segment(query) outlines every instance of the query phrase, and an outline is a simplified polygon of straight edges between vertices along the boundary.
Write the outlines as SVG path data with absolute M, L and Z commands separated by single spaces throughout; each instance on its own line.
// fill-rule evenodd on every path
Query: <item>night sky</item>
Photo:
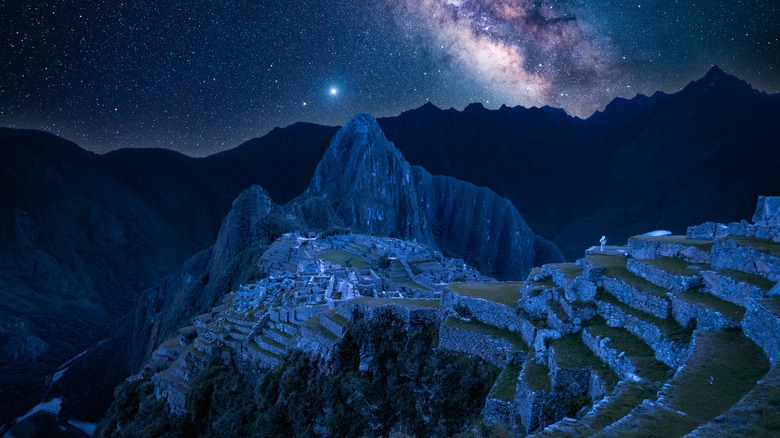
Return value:
M 48 130 L 99 153 L 123 147 L 166 147 L 194 156 L 210 155 L 299 120 L 339 126 L 358 111 L 388 117 L 431 101 L 439 107 L 461 109 L 471 102 L 481 102 L 488 108 L 519 105 L 563 107 L 568 113 L 585 118 L 617 96 L 628 97 L 658 90 L 673 92 L 703 75 L 714 63 L 765 92 L 780 93 L 780 4 L 777 0 L 645 1 L 406 0 L 236 1 L 0 1 L 0 125 Z

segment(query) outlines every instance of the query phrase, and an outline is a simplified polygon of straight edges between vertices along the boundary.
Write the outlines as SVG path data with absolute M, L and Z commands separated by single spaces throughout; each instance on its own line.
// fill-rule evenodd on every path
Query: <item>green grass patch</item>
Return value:
M 361 296 L 351 300 L 352 302 L 371 307 L 377 307 L 385 305 L 395 305 L 413 308 L 438 308 L 440 303 L 439 299 L 413 299 L 391 298 L 382 298 Z
M 320 320 L 320 315 L 316 315 L 310 318 L 309 318 L 303 322 L 303 325 L 317 332 L 330 341 L 335 343 L 341 340 L 334 334 L 322 326 Z
M 609 434 L 600 433 L 593 435 L 596 437 L 608 437 L 657 438 L 682 437 L 693 430 L 701 424 L 696 420 L 672 410 L 659 405 L 654 405 L 651 407 L 641 406 L 622 422 L 620 429 L 611 429 Z
M 489 397 L 500 400 L 510 402 L 514 400 L 515 396 L 518 377 L 521 369 L 519 365 L 513 364 L 508 364 L 505 369 L 501 372 L 489 394 Z
M 624 257 L 620 257 L 604 255 L 590 255 L 586 257 L 586 262 L 592 266 L 602 268 L 605 276 L 621 280 L 631 286 L 642 292 L 649 293 L 656 296 L 665 297 L 667 290 L 652 283 L 627 270 L 627 259 Z
M 769 369 L 769 363 L 761 350 L 738 329 L 719 332 L 702 332 L 697 335 L 695 348 L 684 367 L 670 382 L 670 386 L 665 395 L 668 406 L 682 411 L 702 422 L 708 422 L 728 409 L 741 399 Z
M 596 296 L 596 300 L 604 302 L 619 308 L 626 313 L 649 323 L 657 327 L 672 341 L 686 342 L 690 342 L 692 331 L 681 326 L 672 318 L 662 319 L 633 308 L 621 302 L 615 297 L 599 288 Z
M 324 316 L 329 319 L 333 321 L 337 324 L 343 327 L 347 327 L 351 324 L 350 321 L 345 318 L 337 313 L 337 309 L 333 308 L 328 310 L 329 311 L 324 312 Z
M 685 236 L 673 235 L 668 236 L 633 236 L 636 239 L 656 241 L 695 247 L 705 251 L 710 251 L 714 244 L 714 240 L 698 239 L 689 239 Z
M 520 290 L 525 283 L 523 282 L 466 282 L 464 283 L 451 283 L 447 288 L 460 295 L 475 298 L 480 298 L 506 305 L 514 308 L 520 298 Z
M 318 254 L 319 259 L 337 264 L 343 267 L 352 267 L 358 269 L 365 269 L 373 267 L 361 257 L 343 250 L 333 249 L 327 249 Z
M 556 353 L 556 359 L 557 365 L 561 368 L 577 369 L 578 368 L 589 368 L 596 372 L 607 384 L 608 387 L 613 387 L 619 380 L 617 375 L 606 365 L 583 343 L 580 333 L 573 333 L 564 336 L 552 342 L 554 348 Z
M 520 337 L 518 333 L 512 332 L 506 329 L 499 328 L 482 323 L 478 321 L 471 321 L 467 322 L 456 318 L 447 318 L 442 324 L 443 326 L 466 330 L 500 339 L 506 340 L 515 350 L 525 351 L 527 347 Z
M 676 296 L 683 300 L 698 306 L 714 311 L 719 312 L 726 317 L 740 321 L 741 321 L 744 316 L 746 309 L 733 303 L 721 299 L 713 295 L 703 292 L 689 291 L 676 294 Z
M 533 360 L 527 360 L 525 367 L 525 372 L 523 376 L 523 380 L 531 391 L 542 391 L 551 392 L 551 379 L 549 375 L 549 369 L 546 365 Z
M 579 266 L 573 263 L 560 263 L 551 265 L 555 267 L 561 271 L 568 279 L 572 280 L 579 276 L 583 274 L 583 269 Z
M 681 259 L 669 257 L 661 257 L 654 259 L 647 259 L 635 260 L 641 263 L 652 266 L 672 274 L 687 277 L 692 277 L 700 275 L 700 271 L 695 269 L 689 269 L 688 266 L 700 266 L 685 261 Z M 707 266 L 702 265 L 701 268 L 706 268 Z
M 620 352 L 624 352 L 634 365 L 639 376 L 653 382 L 662 382 L 668 380 L 671 376 L 671 369 L 666 365 L 655 358 L 655 354 L 651 347 L 643 341 L 625 329 L 608 326 L 603 318 L 598 317 L 591 320 L 588 325 L 588 331 L 593 335 L 604 337 L 609 337 L 611 340 L 610 347 Z
M 655 399 L 658 388 L 654 385 L 644 382 L 624 382 L 619 388 L 615 394 L 611 395 L 609 400 L 595 409 L 594 415 L 587 416 L 581 420 L 583 424 L 587 425 L 590 429 L 592 433 L 601 430 L 629 414 L 632 410 L 638 406 L 646 399 Z
M 405 286 L 411 289 L 415 290 L 417 289 L 425 291 L 429 291 L 431 289 L 430 288 L 415 281 L 410 279 L 411 280 L 399 281 L 401 282 L 396 282 L 394 283 L 398 286 Z
M 739 282 L 743 282 L 757 287 L 765 291 L 767 291 L 773 287 L 776 283 L 758 275 L 745 273 L 740 271 L 727 269 L 722 269 L 714 271 L 721 275 L 729 277 Z
M 739 236 L 729 236 L 723 239 L 726 240 L 734 240 L 738 245 L 748 247 L 764 253 L 779 257 L 780 257 L 780 244 L 779 244 L 755 237 Z

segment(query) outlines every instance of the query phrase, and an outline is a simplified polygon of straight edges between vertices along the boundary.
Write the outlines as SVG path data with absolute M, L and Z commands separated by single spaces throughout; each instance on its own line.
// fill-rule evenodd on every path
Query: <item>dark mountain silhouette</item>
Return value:
M 217 155 L 196 159 L 165 150 L 119 150 L 99 157 L 49 133 L 0 128 L 0 292 L 0 425 L 38 403 L 46 390 L 45 375 L 117 328 L 132 340 L 132 349 L 114 339 L 72 365 L 75 380 L 66 373 L 60 384 L 67 395 L 86 385 L 87 376 L 105 376 L 106 381 L 80 399 L 78 419 L 96 421 L 119 378 L 137 370 L 153 339 L 164 338 L 180 321 L 146 321 L 166 306 L 178 309 L 174 319 L 186 319 L 212 302 L 241 276 L 253 275 L 243 264 L 254 253 L 243 251 L 244 256 L 212 279 L 208 261 L 223 219 L 238 195 L 253 183 L 259 185 L 276 204 L 283 205 L 306 190 L 337 128 L 297 123 Z M 605 233 L 611 242 L 623 242 L 630 231 L 664 228 L 680 233 L 684 226 L 710 220 L 726 222 L 750 217 L 757 194 L 776 195 L 780 193 L 780 124 L 780 96 L 759 93 L 744 82 L 715 68 L 677 93 L 618 99 L 585 121 L 551 108 L 503 107 L 493 111 L 474 103 L 462 111 L 442 110 L 431 104 L 377 122 L 409 163 L 435 175 L 448 176 L 482 186 L 511 201 L 535 233 L 552 241 L 571 259 Z M 118 318 L 135 307 L 145 289 L 141 304 L 119 325 Z M 113 378 L 102 372 L 110 362 Z M 536 245 L 555 251 L 538 240 Z

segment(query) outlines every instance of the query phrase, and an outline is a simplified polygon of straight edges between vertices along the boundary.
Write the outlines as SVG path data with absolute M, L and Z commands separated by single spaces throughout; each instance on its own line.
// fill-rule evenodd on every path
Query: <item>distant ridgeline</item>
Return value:
M 651 431 L 658 436 L 770 435 L 779 431 L 780 403 L 780 197 L 760 197 L 752 223 L 704 224 L 688 228 L 686 237 L 658 231 L 630 238 L 626 246 L 593 247 L 576 263 L 547 264 L 532 270 L 524 282 L 496 283 L 469 266 L 418 243 L 363 235 L 303 236 L 293 233 L 279 238 L 258 260 L 267 277 L 244 285 L 224 297 L 221 304 L 180 330 L 180 337 L 161 344 L 144 370 L 121 386 L 100 432 L 105 437 L 172 431 L 213 434 L 343 436 L 405 434 L 447 436 L 464 430 L 475 436 L 511 431 L 547 436 L 620 436 Z

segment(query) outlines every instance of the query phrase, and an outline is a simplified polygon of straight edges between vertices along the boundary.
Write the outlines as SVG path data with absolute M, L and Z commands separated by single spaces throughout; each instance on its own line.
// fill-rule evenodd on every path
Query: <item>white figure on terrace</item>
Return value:
M 600 240 L 600 250 L 603 251 L 604 251 L 607 241 L 606 237 L 604 236 L 602 236 Z

